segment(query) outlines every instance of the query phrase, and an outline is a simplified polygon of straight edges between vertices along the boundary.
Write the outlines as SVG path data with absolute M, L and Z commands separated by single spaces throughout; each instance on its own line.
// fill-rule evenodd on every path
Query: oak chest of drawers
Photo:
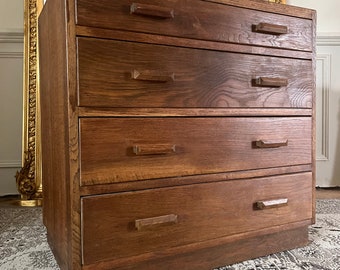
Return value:
M 257 0 L 142 0 L 138 1 L 126 0 L 48 0 L 39 18 L 42 128 L 42 164 L 44 200 L 43 217 L 48 233 L 48 240 L 61 269 L 208 269 L 304 245 L 308 242 L 308 227 L 315 219 L 314 193 L 315 179 L 315 11 Z

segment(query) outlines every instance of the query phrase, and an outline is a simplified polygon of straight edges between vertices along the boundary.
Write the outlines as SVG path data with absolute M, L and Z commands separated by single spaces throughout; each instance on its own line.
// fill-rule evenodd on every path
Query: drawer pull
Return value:
M 258 148 L 277 148 L 285 146 L 288 146 L 288 140 L 257 140 L 259 141 L 255 141 L 255 147 Z
M 137 155 L 141 156 L 146 155 L 164 155 L 174 153 L 176 152 L 176 147 L 175 145 L 167 144 L 144 144 L 142 145 L 137 145 L 133 146 L 133 152 Z
M 264 201 L 260 201 L 256 202 L 256 205 L 257 209 L 263 210 L 265 209 L 276 208 L 288 205 L 288 200 L 287 198 L 283 198 L 281 199 L 272 200 Z
M 130 7 L 130 13 L 133 14 L 146 16 L 159 18 L 164 19 L 169 19 L 174 18 L 174 10 L 170 8 L 157 6 L 153 5 L 136 3 L 132 3 Z
M 177 215 L 173 214 L 171 214 L 162 216 L 147 218 L 143 219 L 139 219 L 135 220 L 135 227 L 138 231 L 152 227 L 162 225 L 169 225 L 176 224 L 178 220 L 177 219 Z
M 174 73 L 168 72 L 159 71 L 151 70 L 137 71 L 139 70 L 133 70 L 131 73 L 131 78 L 135 80 L 147 81 L 160 82 L 165 82 L 174 81 Z
M 261 33 L 278 35 L 287 34 L 288 32 L 288 27 L 283 25 L 279 25 L 266 23 L 260 23 L 256 25 L 253 25 L 253 31 L 256 32 Z
M 260 78 L 253 79 L 252 82 L 253 86 L 266 87 L 283 87 L 288 85 L 288 81 L 286 78 L 270 77 L 258 77 Z

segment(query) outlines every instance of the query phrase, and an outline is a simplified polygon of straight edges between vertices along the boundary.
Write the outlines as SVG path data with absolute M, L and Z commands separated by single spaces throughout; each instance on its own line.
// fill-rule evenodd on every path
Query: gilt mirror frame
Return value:
M 40 102 L 39 79 L 39 67 L 38 28 L 38 17 L 44 4 L 44 0 L 24 0 L 24 43 L 23 76 L 23 121 L 22 144 L 22 169 L 16 173 L 16 182 L 18 190 L 21 196 L 22 205 L 30 206 L 33 205 L 40 205 L 42 201 L 42 187 L 41 164 L 41 149 L 40 126 Z
M 267 1 L 281 4 L 286 4 L 286 0 L 269 0 Z

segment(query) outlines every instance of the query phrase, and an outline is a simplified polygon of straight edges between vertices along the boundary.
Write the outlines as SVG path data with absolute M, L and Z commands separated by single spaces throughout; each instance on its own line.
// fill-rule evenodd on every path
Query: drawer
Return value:
M 161 178 L 214 173 L 306 164 L 311 164 L 312 144 L 311 137 L 312 127 L 312 121 L 310 117 L 261 117 L 255 118 L 239 117 L 165 118 L 144 118 L 84 118 L 80 120 L 80 151 L 81 185 L 87 185 L 122 182 Z
M 155 0 L 100 0 L 96 1 L 90 0 L 77 0 L 77 21 L 78 25 L 158 34 L 170 36 L 225 42 L 283 48 L 306 51 L 312 51 L 313 30 L 312 25 L 312 20 L 242 8 L 208 2 L 193 0 L 165 0 L 161 1 Z
M 194 243 L 198 245 L 204 241 L 289 223 L 311 219 L 312 215 L 312 173 L 302 173 L 301 174 L 235 181 L 221 182 L 183 186 L 99 196 L 87 197 L 82 199 L 82 228 L 83 260 L 85 265 L 94 263 L 104 260 L 110 260 L 142 254 L 149 253 L 151 257 L 159 251 L 166 253 L 166 249 L 175 247 L 180 251 L 180 247 Z
M 253 107 L 261 108 L 277 107 L 312 108 L 313 73 L 312 62 L 308 60 L 303 60 L 213 51 L 118 41 L 86 38 L 78 38 L 79 73 L 79 106 L 115 107 L 171 107 L 175 108 L 240 107 L 244 108 Z

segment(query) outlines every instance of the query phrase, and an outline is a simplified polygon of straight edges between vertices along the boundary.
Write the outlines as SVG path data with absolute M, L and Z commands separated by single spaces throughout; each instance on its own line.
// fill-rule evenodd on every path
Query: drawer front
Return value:
M 132 0 L 100 0 L 96 1 L 90 0 L 77 0 L 77 25 L 125 30 L 197 39 L 275 47 L 308 51 L 312 51 L 312 20 L 304 19 L 242 8 L 194 0 L 142 0 L 138 1 Z
M 169 177 L 214 173 L 305 164 L 311 164 L 311 117 L 305 117 L 298 118 L 292 117 L 248 118 L 206 117 L 204 118 L 86 118 L 80 120 L 81 185 L 88 185 L 131 181 Z
M 117 107 L 171 107 L 175 108 L 184 107 L 206 107 L 279 107 L 312 108 L 313 75 L 312 62 L 307 60 L 301 60 L 213 51 L 118 41 L 83 38 L 78 38 L 79 69 L 79 106 Z
M 160 250 L 166 252 L 167 248 L 178 247 L 221 237 L 309 219 L 312 217 L 312 177 L 311 172 L 293 175 L 272 177 L 248 180 L 222 182 L 192 185 L 100 196 L 87 197 L 82 199 L 82 218 L 83 258 L 85 265 L 100 261 L 132 256 L 147 253 L 151 254 Z

